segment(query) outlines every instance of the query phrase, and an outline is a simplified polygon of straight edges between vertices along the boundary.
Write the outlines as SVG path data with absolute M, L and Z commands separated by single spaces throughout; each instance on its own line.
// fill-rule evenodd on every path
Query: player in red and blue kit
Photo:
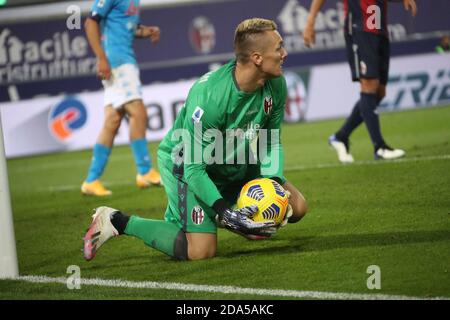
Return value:
M 387 24 L 387 0 L 344 0 L 344 8 L 345 20 L 344 31 L 348 61 L 350 65 L 352 76 L 352 81 L 360 81 L 360 98 L 355 105 L 350 115 L 342 126 L 336 133 L 329 137 L 329 144 L 336 150 L 339 160 L 343 163 L 350 163 L 354 161 L 353 157 L 349 152 L 349 135 L 363 122 L 365 123 L 374 147 L 374 159 L 396 159 L 405 155 L 405 151 L 391 148 L 385 141 L 381 133 L 379 118 L 376 108 L 384 97 L 388 78 L 390 50 L 390 45 Z M 313 0 L 303 35 L 305 44 L 309 46 L 315 42 L 315 33 L 314 28 L 316 16 L 326 0 Z M 416 15 L 417 8 L 414 0 L 402 0 L 406 10 L 411 10 L 413 16 Z
M 87 195 L 102 196 L 110 195 L 111 191 L 106 189 L 99 180 L 106 166 L 113 145 L 114 139 L 124 116 L 127 115 L 129 119 L 131 145 L 137 169 L 136 183 L 138 187 L 145 188 L 152 184 L 161 184 L 160 173 L 152 167 L 145 136 L 147 125 L 147 112 L 142 100 L 141 86 L 137 64 L 133 47 L 134 38 L 148 38 L 154 43 L 159 41 L 160 31 L 157 26 L 145 26 L 139 23 L 139 0 L 94 0 L 91 15 L 87 19 L 85 25 L 86 34 L 90 45 L 97 58 L 97 74 L 102 80 L 104 88 L 104 96 L 105 116 L 103 126 L 93 149 L 93 155 L 87 177 L 81 187 L 82 193 Z

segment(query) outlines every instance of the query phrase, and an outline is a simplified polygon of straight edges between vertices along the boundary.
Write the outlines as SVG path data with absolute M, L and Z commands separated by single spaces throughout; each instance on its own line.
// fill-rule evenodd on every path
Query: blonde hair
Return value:
M 267 31 L 272 31 L 277 30 L 277 26 L 275 22 L 271 20 L 260 18 L 253 18 L 242 21 L 237 27 L 235 31 L 234 46 L 235 54 L 238 61 L 245 63 L 248 61 L 251 52 L 250 51 L 251 47 L 255 44 L 256 36 L 260 35 Z

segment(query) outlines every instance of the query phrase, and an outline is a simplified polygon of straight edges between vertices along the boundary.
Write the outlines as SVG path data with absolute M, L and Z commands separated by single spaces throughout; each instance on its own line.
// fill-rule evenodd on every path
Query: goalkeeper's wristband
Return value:
M 223 198 L 219 198 L 221 199 L 216 200 L 212 207 L 217 214 L 219 214 L 220 217 L 222 217 L 224 213 L 228 210 L 229 210 L 229 208 L 227 204 Z

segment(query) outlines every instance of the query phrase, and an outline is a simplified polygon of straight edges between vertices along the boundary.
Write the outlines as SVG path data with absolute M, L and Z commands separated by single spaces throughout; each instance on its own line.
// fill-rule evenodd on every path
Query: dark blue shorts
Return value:
M 353 81 L 358 81 L 362 78 L 367 79 L 379 79 L 381 85 L 386 85 L 388 80 L 390 51 L 390 46 L 389 39 L 385 36 L 373 34 L 366 32 L 355 32 L 352 34 L 345 33 L 345 37 L 348 61 L 350 65 Z

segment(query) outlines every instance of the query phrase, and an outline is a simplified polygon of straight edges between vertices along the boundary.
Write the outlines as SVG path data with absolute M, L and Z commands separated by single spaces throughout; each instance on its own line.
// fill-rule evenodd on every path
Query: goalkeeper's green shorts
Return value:
M 161 177 L 168 199 L 168 203 L 165 215 L 165 220 L 174 223 L 185 232 L 190 233 L 217 233 L 217 227 L 215 221 L 215 213 L 213 209 L 209 207 L 194 195 L 194 193 L 188 188 L 187 184 L 179 180 L 176 175 L 181 173 L 182 167 L 178 167 L 174 165 L 172 171 L 164 164 L 164 160 L 159 158 L 158 161 Z
M 165 220 L 174 223 L 185 232 L 190 233 L 217 233 L 217 228 L 215 220 L 216 212 L 202 201 L 189 189 L 187 184 L 176 177 L 182 177 L 183 173 L 183 166 L 175 166 L 170 161 L 170 165 L 166 159 L 158 157 L 158 163 L 162 181 L 168 198 L 168 205 L 165 214 Z M 248 181 L 260 177 L 260 170 L 259 166 L 252 166 L 247 172 L 245 179 L 242 182 L 229 185 L 225 188 L 218 187 L 219 191 L 229 205 L 233 206 L 236 202 L 242 186 Z

